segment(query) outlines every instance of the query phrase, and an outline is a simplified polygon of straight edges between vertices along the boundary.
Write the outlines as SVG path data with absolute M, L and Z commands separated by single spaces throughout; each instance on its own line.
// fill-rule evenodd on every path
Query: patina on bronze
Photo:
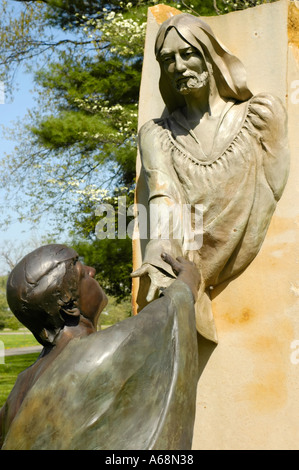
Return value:
M 161 298 L 152 303 L 139 314 L 102 331 L 96 331 L 97 320 L 107 301 L 105 294 L 93 277 L 95 273 L 92 268 L 82 265 L 75 251 L 62 245 L 51 245 L 40 248 L 26 256 L 10 274 L 7 290 L 9 304 L 16 315 L 29 328 L 45 348 L 36 363 L 19 375 L 16 384 L 0 413 L 2 450 L 52 450 L 75 449 L 80 450 L 187 449 L 191 448 L 195 410 L 195 402 L 198 373 L 198 358 L 194 308 L 200 277 L 195 265 L 181 258 L 175 260 L 166 254 L 162 255 L 164 261 L 171 266 L 178 280 L 164 294 Z
M 164 205 L 170 208 L 190 204 L 193 208 L 200 203 L 203 209 L 203 243 L 199 249 L 189 249 L 184 238 L 179 239 L 170 232 L 169 239 L 148 239 L 142 265 L 133 275 L 140 278 L 139 309 L 156 296 L 161 285 L 168 286 L 174 281 L 169 266 L 161 260 L 160 253 L 165 250 L 174 257 L 182 255 L 196 264 L 202 277 L 196 308 L 196 323 L 199 334 L 217 343 L 217 334 L 211 309 L 210 292 L 214 288 L 230 281 L 245 270 L 259 252 L 277 203 L 283 192 L 287 180 L 289 168 L 289 156 L 286 112 L 280 100 L 274 96 L 264 93 L 253 96 L 246 83 L 246 74 L 242 63 L 219 42 L 208 25 L 199 18 L 188 14 L 180 14 L 172 17 L 162 24 L 156 38 L 156 56 L 161 68 L 160 88 L 168 113 L 148 122 L 140 129 L 139 144 L 142 166 L 142 173 L 147 183 L 149 208 L 154 205 Z

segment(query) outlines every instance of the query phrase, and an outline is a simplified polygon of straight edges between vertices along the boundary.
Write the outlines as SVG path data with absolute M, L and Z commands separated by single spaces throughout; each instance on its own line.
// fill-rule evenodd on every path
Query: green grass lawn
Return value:
M 9 356 L 5 357 L 5 364 L 0 364 L 0 407 L 4 404 L 10 392 L 14 385 L 17 378 L 18 374 L 35 362 L 40 353 L 33 353 L 31 354 L 20 355 L 14 356 Z
M 22 347 L 35 346 L 40 344 L 37 341 L 31 333 L 23 332 L 13 333 L 15 332 L 11 332 L 9 333 L 5 333 L 7 334 L 0 333 L 0 341 L 2 341 L 4 345 L 5 349 L 9 349 L 13 348 Z
M 19 373 L 34 363 L 39 355 L 39 353 L 31 353 L 33 354 L 28 354 L 12 356 L 4 356 L 5 364 L 0 364 L 0 407 L 4 404 L 10 392 L 14 385 Z M 124 319 L 130 316 L 131 312 L 131 303 L 128 301 L 118 304 L 113 298 L 109 298 L 109 303 L 102 314 L 102 319 L 101 323 L 104 328 Z M 33 346 L 40 345 L 28 330 L 18 330 L 18 332 L 12 332 L 6 333 L 0 332 L 0 347 L 4 345 L 5 350 L 13 348 Z
M 4 364 L 0 363 L 0 407 L 4 404 L 9 394 L 15 383 L 17 377 L 19 373 L 31 365 L 38 357 L 39 353 L 33 353 L 31 354 L 13 356 L 4 356 Z M 4 345 L 5 350 L 8 350 L 12 348 L 35 346 L 39 344 L 31 333 L 21 331 L 19 330 L 18 332 L 0 333 L 0 340 Z

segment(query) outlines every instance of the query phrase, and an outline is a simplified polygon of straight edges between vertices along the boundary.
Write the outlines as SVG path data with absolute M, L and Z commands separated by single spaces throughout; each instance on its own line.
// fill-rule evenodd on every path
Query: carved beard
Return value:
M 196 72 L 183 74 L 180 78 L 176 80 L 175 85 L 176 90 L 183 95 L 188 94 L 193 90 L 195 89 L 199 89 L 206 86 L 208 84 L 209 80 L 209 75 L 207 71 L 205 71 L 200 74 L 194 73 Z

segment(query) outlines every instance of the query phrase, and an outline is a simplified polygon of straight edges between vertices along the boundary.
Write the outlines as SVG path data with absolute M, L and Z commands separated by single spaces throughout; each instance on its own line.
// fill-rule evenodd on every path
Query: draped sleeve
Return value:
M 177 182 L 178 182 L 176 173 L 173 168 L 171 153 L 162 147 L 165 145 L 165 139 L 168 140 L 166 131 L 163 126 L 163 120 L 153 120 L 148 122 L 140 129 L 139 136 L 139 145 L 142 164 L 145 171 L 149 192 L 149 202 L 155 198 L 161 197 L 165 197 L 175 202 L 182 202 L 178 191 Z
M 174 222 L 182 219 L 180 217 L 183 200 L 183 194 L 179 183 L 178 176 L 173 166 L 172 159 L 171 145 L 167 131 L 163 125 L 163 119 L 159 120 L 152 120 L 148 122 L 140 129 L 139 136 L 139 145 L 142 165 L 146 180 L 149 194 L 148 201 L 149 215 L 159 217 L 158 223 L 150 223 L 150 227 L 155 229 L 155 234 L 151 233 L 150 239 L 147 245 L 143 263 L 148 263 L 167 272 L 170 276 L 174 276 L 171 267 L 161 259 L 161 254 L 164 250 L 175 258 L 182 255 L 182 236 L 177 237 L 173 236 Z
M 270 94 L 262 93 L 252 98 L 249 109 L 249 119 L 254 127 L 259 136 L 259 139 L 264 153 L 263 166 L 266 179 L 272 191 L 276 202 L 280 199 L 287 181 L 289 170 L 289 152 L 287 130 L 287 116 L 285 108 L 280 99 Z

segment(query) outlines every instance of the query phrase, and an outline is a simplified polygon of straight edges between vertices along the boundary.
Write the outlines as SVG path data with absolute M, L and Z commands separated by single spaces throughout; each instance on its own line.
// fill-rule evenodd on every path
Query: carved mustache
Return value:
M 190 78 L 196 78 L 194 79 L 198 78 L 196 74 L 193 74 L 190 73 L 186 74 L 182 74 L 178 76 L 175 78 L 176 82 L 183 81 Z
M 208 83 L 209 75 L 207 71 L 205 71 L 200 74 L 189 72 L 181 74 L 174 79 L 174 86 L 179 90 L 181 86 L 185 86 L 188 88 L 192 88 L 195 86 L 204 86 Z M 191 80 L 191 81 L 188 87 L 188 82 Z
M 200 74 L 193 73 L 191 72 L 183 73 L 176 77 L 176 81 L 183 81 L 187 79 L 192 78 L 201 80 L 205 80 L 208 76 L 209 75 L 207 71 L 204 71 Z

